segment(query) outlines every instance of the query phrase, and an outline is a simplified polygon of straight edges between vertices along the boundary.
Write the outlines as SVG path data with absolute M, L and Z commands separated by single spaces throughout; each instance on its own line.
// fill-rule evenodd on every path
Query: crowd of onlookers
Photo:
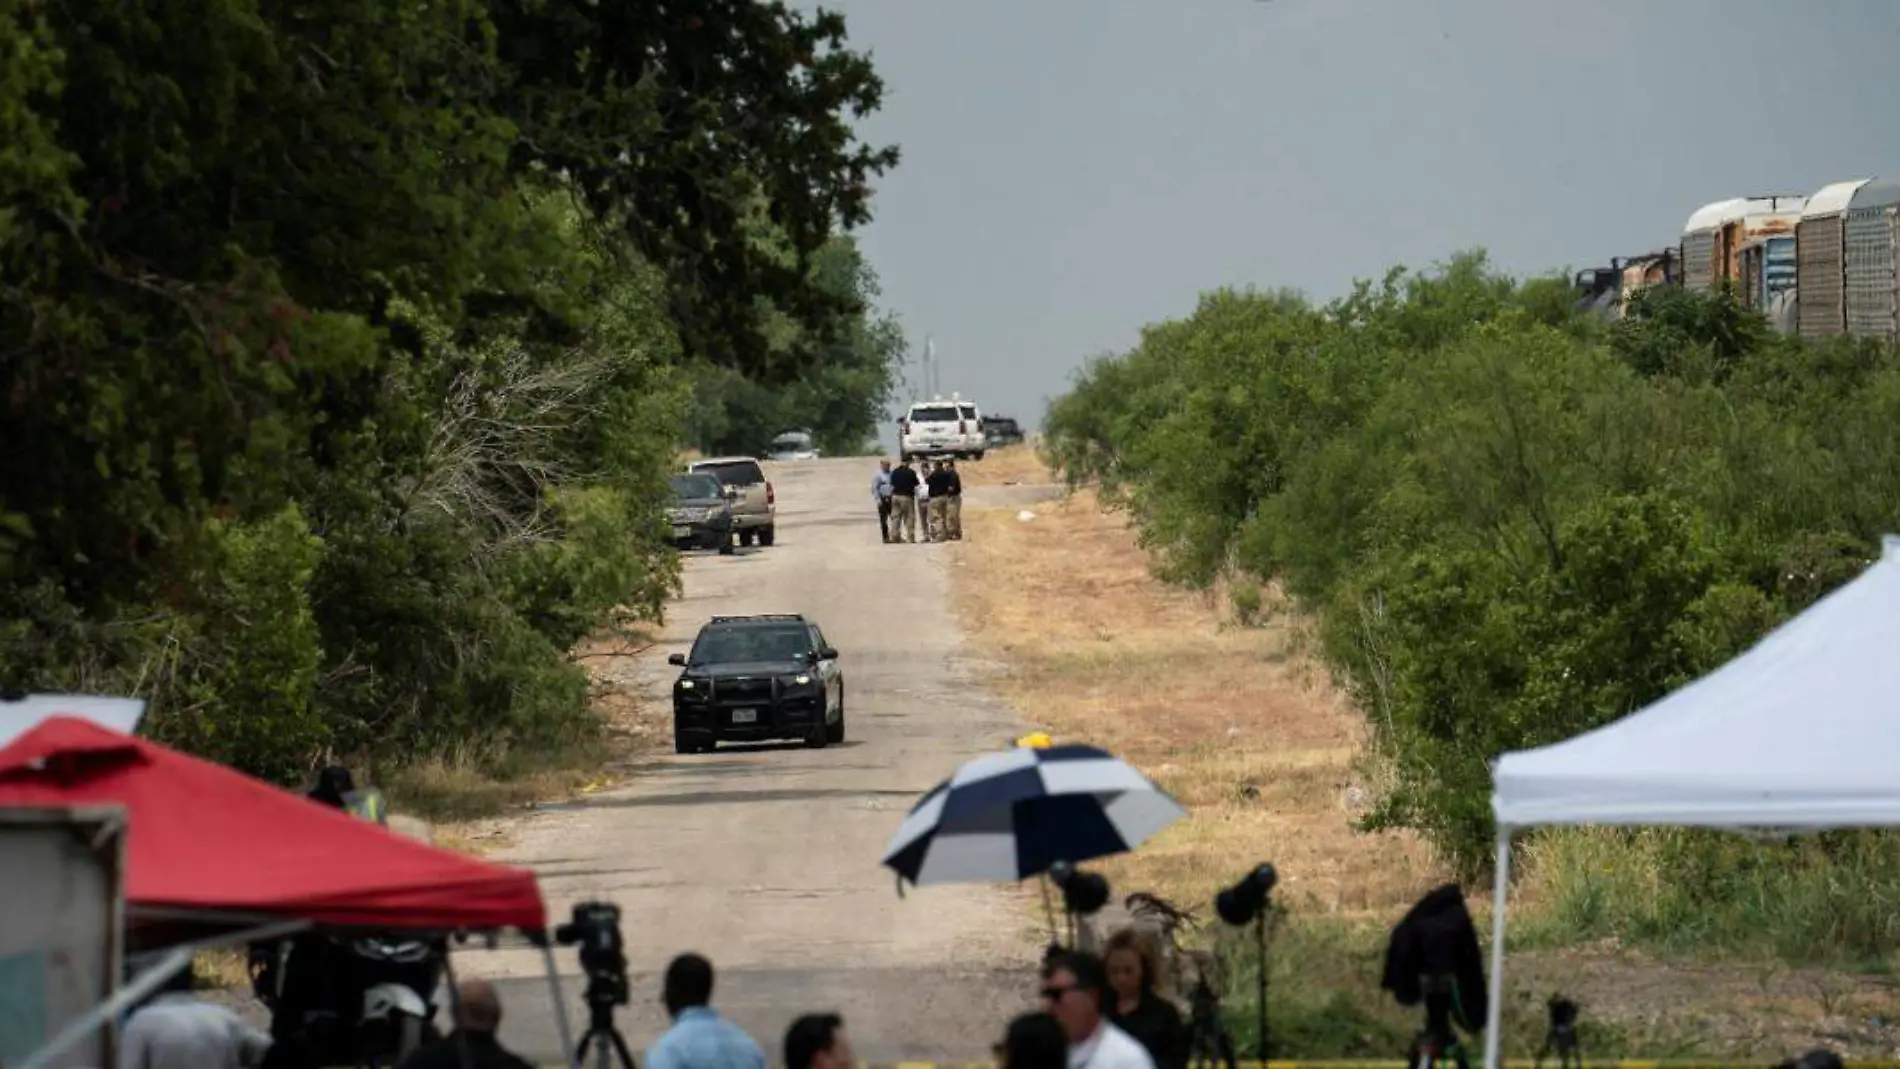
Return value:
M 962 484 L 954 460 L 924 461 L 921 475 L 907 458 L 902 458 L 894 469 L 889 459 L 880 460 L 880 469 L 874 476 L 871 487 L 884 543 L 916 543 L 920 530 L 925 542 L 962 540 L 961 508 Z
M 1001 1069 L 1185 1069 L 1189 1054 L 1186 1028 L 1174 1004 L 1158 993 L 1156 956 L 1141 935 L 1127 930 L 1108 941 L 1105 955 L 1053 948 L 1041 968 L 1040 1010 L 1019 1015 L 1001 1029 L 991 1049 Z M 123 1036 L 119 1069 L 241 1069 L 258 1065 L 272 1040 L 228 1009 L 193 997 L 183 980 L 130 1016 Z M 712 1008 L 714 972 L 708 959 L 688 952 L 675 958 L 664 973 L 663 1000 L 672 1025 L 648 1046 L 641 1061 L 645 1069 L 767 1069 L 766 1053 L 750 1035 Z M 503 1014 L 495 987 L 486 980 L 466 979 L 457 984 L 452 1009 L 454 1032 L 410 1055 L 398 1069 L 530 1069 L 530 1063 L 504 1048 L 496 1036 Z M 857 1064 L 845 1021 L 839 1013 L 813 1013 L 793 1021 L 782 1038 L 784 1069 L 850 1069 Z

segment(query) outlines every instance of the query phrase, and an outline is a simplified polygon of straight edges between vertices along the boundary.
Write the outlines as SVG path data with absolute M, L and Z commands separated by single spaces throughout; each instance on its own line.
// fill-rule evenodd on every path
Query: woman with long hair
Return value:
M 1158 992 L 1159 978 L 1158 957 L 1151 941 L 1135 928 L 1123 928 L 1107 941 L 1104 957 L 1111 996 L 1105 1009 L 1108 1019 L 1146 1048 L 1158 1069 L 1184 1069 L 1188 1061 L 1188 1035 L 1178 1008 Z

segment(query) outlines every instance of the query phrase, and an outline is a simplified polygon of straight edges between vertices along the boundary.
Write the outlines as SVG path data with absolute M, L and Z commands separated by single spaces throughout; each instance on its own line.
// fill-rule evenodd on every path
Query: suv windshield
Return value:
M 707 628 L 698 638 L 688 659 L 693 664 L 709 664 L 800 660 L 812 649 L 810 635 L 803 624 L 749 625 Z
M 763 471 L 755 461 L 736 461 L 731 463 L 702 465 L 695 468 L 695 472 L 710 475 L 717 478 L 721 483 L 730 486 L 751 486 L 765 482 Z
M 715 498 L 721 496 L 721 487 L 719 481 L 711 475 L 692 474 L 671 477 L 671 487 L 675 498 L 683 500 Z
M 922 407 L 911 410 L 910 417 L 911 422 L 927 423 L 944 422 L 956 422 L 959 417 L 955 406 L 943 406 Z

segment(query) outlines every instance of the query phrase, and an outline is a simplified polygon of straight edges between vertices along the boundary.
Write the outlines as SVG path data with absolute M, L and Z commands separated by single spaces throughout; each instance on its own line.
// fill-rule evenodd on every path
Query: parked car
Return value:
M 670 479 L 673 501 L 666 511 L 666 518 L 671 527 L 671 541 L 676 548 L 715 549 L 724 555 L 733 552 L 734 518 L 732 504 L 718 478 L 710 474 L 690 473 L 675 476 Z
M 708 474 L 718 479 L 731 503 L 734 529 L 742 545 L 772 546 L 775 539 L 775 491 L 757 460 L 749 457 L 720 457 L 694 461 L 687 467 L 688 474 Z
M 777 462 L 789 462 L 816 459 L 820 456 L 820 452 L 815 446 L 811 434 L 803 431 L 789 431 L 774 437 L 765 458 Z
M 980 411 L 977 405 L 953 394 L 951 401 L 938 400 L 913 403 L 899 422 L 899 446 L 902 459 L 949 456 L 958 459 L 971 458 L 981 460 L 987 447 Z
M 689 654 L 671 654 L 668 663 L 683 668 L 673 687 L 675 752 L 711 752 L 719 742 L 800 739 L 816 749 L 845 740 L 844 678 L 837 650 L 830 645 L 816 623 L 797 613 L 715 617 L 699 630 Z

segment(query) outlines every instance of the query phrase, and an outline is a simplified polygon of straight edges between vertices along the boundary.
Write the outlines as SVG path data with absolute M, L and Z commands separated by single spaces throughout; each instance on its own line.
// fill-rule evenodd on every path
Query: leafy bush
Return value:
M 1503 751 L 1554 742 L 1623 716 L 1716 667 L 1867 564 L 1900 510 L 1900 362 L 1887 347 L 1843 338 L 1814 344 L 1776 334 L 1728 293 L 1646 292 L 1611 326 L 1568 314 L 1551 279 L 1513 284 L 1470 253 L 1429 274 L 1394 273 L 1322 308 L 1284 294 L 1210 293 L 1190 317 L 1148 327 L 1134 351 L 1092 362 L 1049 411 L 1044 449 L 1069 482 L 1099 482 L 1104 502 L 1127 510 L 1161 577 L 1198 587 L 1232 571 L 1255 583 L 1276 577 L 1321 618 L 1322 653 L 1370 718 L 1381 753 L 1397 774 L 1369 824 L 1419 829 L 1467 879 L 1480 875 L 1490 854 L 1489 762 Z M 1711 869 L 1697 904 L 1748 893 L 1720 836 L 1685 834 L 1644 844 L 1684 869 Z M 1837 937 L 1886 944 L 1900 935 L 1817 901 Z M 1857 852 L 1866 881 L 1900 878 L 1900 852 L 1871 846 Z M 1817 895 L 1850 893 L 1821 878 L 1785 876 L 1785 887 Z M 1796 874 L 1822 857 L 1805 847 L 1780 855 Z

